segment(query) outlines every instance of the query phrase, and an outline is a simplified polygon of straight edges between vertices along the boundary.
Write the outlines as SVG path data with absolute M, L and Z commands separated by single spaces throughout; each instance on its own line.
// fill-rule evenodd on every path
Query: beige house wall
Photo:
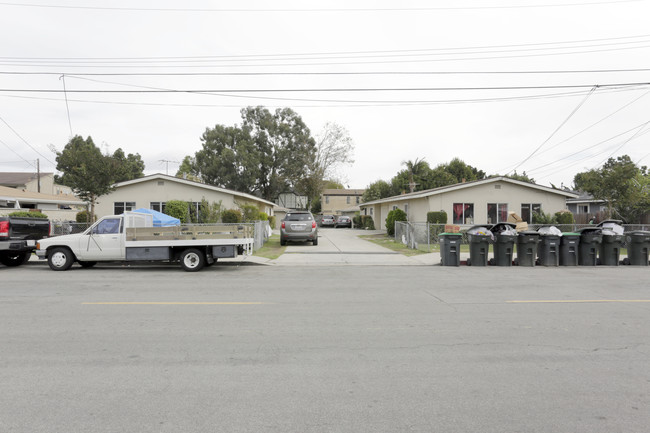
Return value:
M 191 202 L 200 202 L 204 199 L 211 203 L 221 201 L 223 209 L 237 209 L 239 204 L 254 204 L 263 212 L 270 216 L 273 215 L 273 205 L 245 197 L 236 196 L 227 192 L 206 188 L 201 186 L 172 181 L 167 179 L 153 178 L 153 179 L 132 184 L 120 186 L 112 192 L 99 198 L 95 210 L 97 217 L 114 214 L 114 202 L 135 202 L 135 208 L 151 208 L 151 202 L 166 202 L 172 200 L 179 200 Z
M 357 206 L 361 203 L 361 198 L 365 190 L 351 189 L 327 189 L 329 190 L 324 190 L 321 196 L 321 213 L 325 214 L 342 215 L 344 210 Z M 357 203 L 357 196 L 359 200 Z
M 474 220 L 466 224 L 488 224 L 487 203 L 507 204 L 509 210 L 521 215 L 521 205 L 525 203 L 532 204 L 541 204 L 542 212 L 551 214 L 566 208 L 566 197 L 560 194 L 531 187 L 504 182 L 492 182 L 438 193 L 420 198 L 405 197 L 401 199 L 397 198 L 389 202 L 366 205 L 361 205 L 361 213 L 365 215 L 372 215 L 377 229 L 385 229 L 385 219 L 389 211 L 398 208 L 407 212 L 408 220 L 412 222 L 425 222 L 427 218 L 427 213 L 433 211 L 445 211 L 448 216 L 448 223 L 453 223 L 453 203 L 470 203 L 474 205 Z

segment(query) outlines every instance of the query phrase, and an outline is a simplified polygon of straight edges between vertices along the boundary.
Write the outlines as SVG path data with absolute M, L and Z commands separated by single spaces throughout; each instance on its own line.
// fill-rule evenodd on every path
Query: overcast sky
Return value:
M 33 171 L 38 158 L 43 172 L 54 171 L 55 157 L 50 148 L 62 149 L 72 135 L 91 136 L 106 152 L 121 148 L 127 153 L 139 153 L 145 162 L 147 174 L 177 171 L 177 162 L 201 149 L 200 137 L 207 127 L 241 123 L 240 110 L 245 106 L 292 107 L 316 136 L 327 121 L 346 127 L 355 144 L 355 163 L 340 170 L 345 185 L 359 189 L 378 179 L 390 180 L 402 167 L 401 161 L 424 158 L 432 167 L 457 157 L 489 174 L 525 171 L 540 184 L 571 185 L 575 173 L 600 166 L 608 157 L 629 154 L 634 161 L 650 166 L 650 1 L 529 0 L 389 1 L 184 1 L 17 0 L 0 3 L 0 171 Z M 163 89 L 179 92 L 143 93 L 133 91 Z

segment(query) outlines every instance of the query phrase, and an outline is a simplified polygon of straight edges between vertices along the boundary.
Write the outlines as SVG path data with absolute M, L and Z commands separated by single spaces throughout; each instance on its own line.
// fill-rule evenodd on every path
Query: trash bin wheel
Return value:
M 469 266 L 471 266 L 471 261 L 469 257 L 466 261 L 466 265 Z

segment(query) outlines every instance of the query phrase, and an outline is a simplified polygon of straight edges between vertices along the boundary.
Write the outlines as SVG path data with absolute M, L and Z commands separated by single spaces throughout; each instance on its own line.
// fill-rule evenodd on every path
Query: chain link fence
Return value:
M 394 240 L 403 244 L 409 248 L 429 252 L 439 251 L 439 234 L 445 231 L 445 224 L 437 224 L 406 222 L 398 222 L 395 223 L 395 233 Z M 595 227 L 594 225 L 584 224 L 554 225 L 550 224 L 528 224 L 528 231 L 536 231 L 542 227 L 556 227 L 563 232 L 576 232 L 582 228 Z M 623 227 L 625 232 L 641 230 L 650 230 L 650 225 L 630 224 L 624 224 Z M 468 244 L 467 231 L 470 227 L 460 229 L 463 244 Z
M 254 229 L 254 250 L 261 248 L 268 240 L 271 233 L 270 225 L 268 221 L 257 221 L 252 223 L 242 223 L 228 224 L 218 223 L 221 225 L 252 226 Z M 88 229 L 91 225 L 90 223 L 80 223 L 69 221 L 52 221 L 52 236 L 58 236 L 72 234 L 81 233 Z M 192 226 L 206 226 L 213 225 L 215 224 L 189 224 Z

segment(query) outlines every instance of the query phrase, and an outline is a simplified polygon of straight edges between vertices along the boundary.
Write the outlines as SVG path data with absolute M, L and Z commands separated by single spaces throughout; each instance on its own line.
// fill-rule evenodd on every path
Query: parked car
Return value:
M 318 244 L 318 228 L 315 220 L 311 212 L 305 211 L 294 211 L 286 214 L 285 218 L 281 221 L 281 230 L 280 243 L 284 246 L 287 241 L 311 241 L 314 246 Z
M 4 216 L 0 218 L 0 263 L 6 266 L 12 267 L 19 266 L 29 260 L 33 251 L 36 249 L 36 242 L 44 237 L 51 235 L 51 225 L 49 220 L 45 218 L 37 218 L 13 216 Z
M 336 219 L 335 216 L 331 215 L 323 215 L 321 221 L 321 226 L 324 227 L 335 227 L 336 223 Z
M 335 228 L 342 227 L 352 228 L 352 222 L 350 217 L 346 216 L 338 216 L 336 220 Z

